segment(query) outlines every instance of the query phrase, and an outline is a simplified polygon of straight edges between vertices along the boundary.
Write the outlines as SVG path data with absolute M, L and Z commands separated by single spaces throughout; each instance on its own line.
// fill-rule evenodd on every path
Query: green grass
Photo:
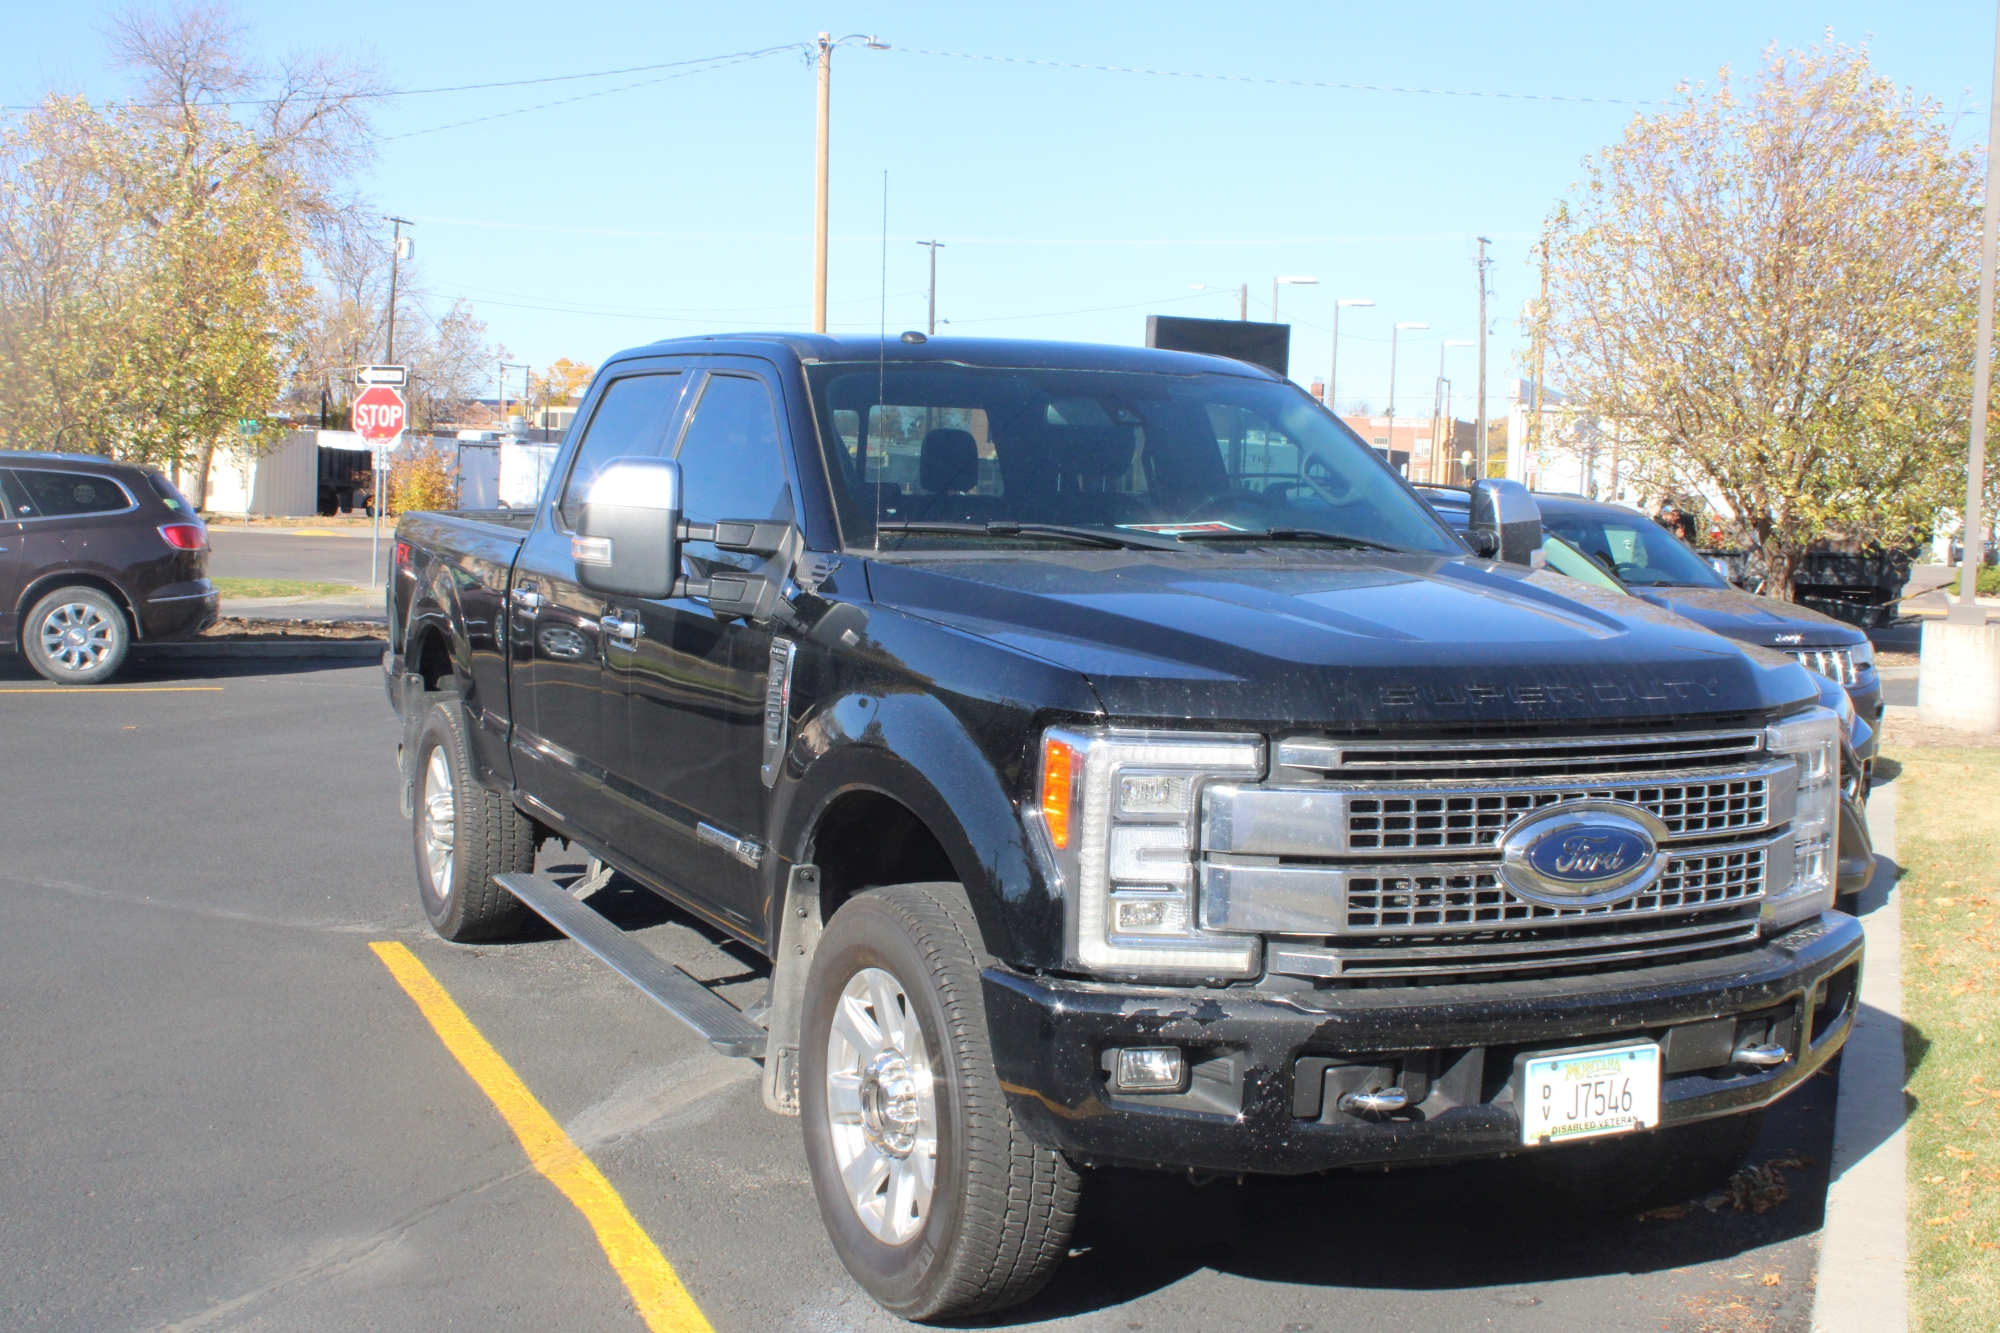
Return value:
M 1904 871 L 1902 929 L 1907 1089 L 1912 1106 L 1908 1127 L 1911 1328 L 1925 1333 L 1986 1333 L 2000 1327 L 2000 1021 L 2000 977 L 1992 952 L 2000 932 L 2000 749 L 1900 749 L 1892 756 L 1904 766 L 1897 784 L 1897 852 Z
M 211 578 L 212 582 L 224 598 L 269 598 L 311 596 L 336 596 L 349 595 L 363 590 L 357 585 L 345 583 L 253 578 Z

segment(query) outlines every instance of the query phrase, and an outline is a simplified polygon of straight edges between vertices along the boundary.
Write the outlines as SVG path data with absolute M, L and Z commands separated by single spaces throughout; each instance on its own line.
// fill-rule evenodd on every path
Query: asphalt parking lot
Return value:
M 0 1181 L 0 1327 L 12 1330 L 640 1329 L 644 1325 L 586 1220 L 547 1179 L 369 945 L 405 945 L 607 1178 L 716 1330 L 824 1332 L 898 1328 L 851 1284 L 823 1239 L 796 1126 L 761 1109 L 755 1064 L 722 1058 L 568 941 L 545 931 L 504 945 L 451 946 L 432 936 L 414 899 L 408 826 L 397 811 L 392 757 L 398 734 L 373 663 L 138 663 L 106 690 L 59 690 L 0 656 L 0 878 Z M 1240 1184 L 1109 1173 L 1094 1178 L 1076 1255 L 1037 1301 L 981 1325 L 1066 1330 L 1646 1330 L 1806 1330 L 1831 1137 L 1833 1080 L 1820 1077 L 1775 1111 L 1752 1161 L 1784 1160 L 1791 1196 L 1764 1213 L 1696 1208 L 1679 1220 L 1575 1218 L 1545 1206 L 1510 1164 Z M 595 902 L 654 948 L 745 1003 L 765 985 L 759 962 L 617 880 Z

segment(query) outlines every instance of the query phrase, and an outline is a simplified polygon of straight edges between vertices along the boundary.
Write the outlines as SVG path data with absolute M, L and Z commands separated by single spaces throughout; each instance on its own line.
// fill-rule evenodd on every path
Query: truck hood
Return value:
M 1822 647 L 1851 645 L 1866 637 L 1860 630 L 1810 608 L 1731 588 L 1684 587 L 1634 589 L 1636 595 L 1653 604 L 1672 611 L 1716 633 L 1741 641 L 1769 647 Z
M 1110 717 L 1360 728 L 1631 719 L 1672 720 L 1790 708 L 1817 698 L 1806 670 L 1783 657 L 1730 643 L 1648 603 L 1553 574 L 1464 558 L 1305 550 L 1293 552 L 1197 550 L 913 555 L 867 563 L 870 595 L 877 602 L 1076 670 L 1090 681 Z

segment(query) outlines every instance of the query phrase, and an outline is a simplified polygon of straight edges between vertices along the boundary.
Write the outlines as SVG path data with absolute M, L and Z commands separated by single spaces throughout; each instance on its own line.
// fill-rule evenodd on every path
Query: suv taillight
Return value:
M 173 523 L 159 527 L 160 534 L 170 547 L 180 550 L 202 550 L 206 545 L 206 532 L 203 526 L 193 523 Z

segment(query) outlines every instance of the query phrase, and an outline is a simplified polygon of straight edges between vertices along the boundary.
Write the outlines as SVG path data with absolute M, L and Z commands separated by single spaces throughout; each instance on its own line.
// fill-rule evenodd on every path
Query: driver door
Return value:
M 764 928 L 763 871 L 772 852 L 765 845 L 766 784 L 762 777 L 765 694 L 774 642 L 772 627 L 719 616 L 703 601 L 683 598 L 642 601 L 636 607 L 639 628 L 631 650 L 618 655 L 626 682 L 625 730 L 631 739 L 629 767 L 644 863 L 660 869 L 704 908 L 729 925 L 758 937 Z M 699 525 L 726 518 L 795 519 L 774 385 L 763 374 L 732 364 L 708 370 L 690 391 L 694 401 L 675 456 L 682 465 L 685 519 Z M 758 570 L 782 580 L 784 557 L 763 558 L 719 551 L 710 543 L 690 543 L 683 550 L 688 574 L 697 580 L 727 568 Z

